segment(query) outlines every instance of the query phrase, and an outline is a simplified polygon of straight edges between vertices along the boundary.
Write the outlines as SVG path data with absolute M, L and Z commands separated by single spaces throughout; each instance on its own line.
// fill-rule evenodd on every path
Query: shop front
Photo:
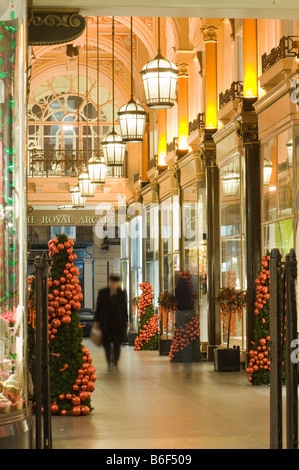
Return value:
M 182 271 L 189 271 L 191 278 L 192 288 L 196 295 L 194 306 L 199 316 L 200 324 L 200 341 L 206 343 L 208 340 L 208 324 L 207 275 L 207 224 L 206 183 L 206 178 L 204 164 L 201 159 L 198 152 L 191 152 L 178 162 L 180 170 L 181 199 L 182 221 Z
M 232 122 L 220 129 L 214 137 L 216 143 L 217 153 L 217 160 L 220 171 L 220 263 L 221 269 L 220 288 L 232 283 L 235 288 L 245 290 L 247 285 L 246 274 L 246 223 L 245 206 L 246 202 L 245 189 L 245 168 L 244 153 L 241 140 L 238 135 L 236 124 Z M 239 346 L 241 350 L 246 350 L 246 313 L 244 309 L 242 316 L 233 316 L 230 332 L 230 342 L 231 346 Z M 221 343 L 225 345 L 227 342 L 228 327 L 226 319 L 222 318 L 221 323 Z
M 26 135 L 25 118 L 26 88 L 24 71 L 26 64 L 26 2 L 17 1 L 1 7 L 0 28 L 0 46 L 1 50 L 0 73 L 0 178 L 0 207 L 1 211 L 0 230 L 1 267 L 0 272 L 0 449 L 19 449 L 32 447 L 32 430 L 31 413 L 29 405 L 29 390 L 32 394 L 32 381 L 28 370 L 27 347 L 27 255 L 26 222 L 26 165 L 25 151 Z

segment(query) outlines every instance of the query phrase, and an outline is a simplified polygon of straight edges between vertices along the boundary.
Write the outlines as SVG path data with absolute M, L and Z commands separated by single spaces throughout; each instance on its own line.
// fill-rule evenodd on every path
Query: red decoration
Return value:
M 71 414 L 74 416 L 79 416 L 81 413 L 81 407 L 79 406 L 74 406 L 71 411 Z
M 145 282 L 139 285 L 142 293 L 138 301 L 139 330 L 139 334 L 135 340 L 134 350 L 148 349 L 147 345 L 156 337 L 158 332 L 160 331 L 159 326 L 159 317 L 155 314 L 152 302 L 154 296 L 153 291 L 151 284 Z
M 51 407 L 51 413 L 53 414 L 57 414 L 59 410 L 59 406 L 55 403 L 56 404 L 52 404 Z

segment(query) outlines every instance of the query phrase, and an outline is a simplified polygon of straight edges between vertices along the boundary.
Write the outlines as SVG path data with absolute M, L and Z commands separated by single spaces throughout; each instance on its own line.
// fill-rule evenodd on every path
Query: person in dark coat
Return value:
M 97 301 L 95 316 L 95 322 L 103 332 L 103 345 L 104 347 L 109 371 L 114 367 L 117 368 L 120 355 L 120 346 L 128 323 L 127 300 L 126 292 L 119 288 L 120 277 L 116 275 L 111 275 L 109 281 L 108 287 L 99 291 Z M 114 352 L 114 359 L 111 358 L 111 344 L 113 344 Z

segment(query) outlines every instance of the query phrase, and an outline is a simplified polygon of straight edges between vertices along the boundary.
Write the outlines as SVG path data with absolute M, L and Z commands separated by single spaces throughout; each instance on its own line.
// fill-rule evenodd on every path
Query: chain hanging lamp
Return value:
M 239 174 L 235 171 L 234 170 L 230 170 L 224 175 L 222 179 L 223 181 L 223 192 L 226 197 L 232 197 L 236 196 L 239 190 L 240 182 L 240 178 Z
M 77 57 L 77 80 L 78 86 L 77 84 L 78 89 L 77 94 L 77 147 L 76 151 L 77 159 L 76 165 L 77 163 L 77 170 L 78 172 L 79 164 L 79 130 L 80 114 L 79 110 L 80 104 L 80 87 L 79 83 L 80 79 L 80 63 L 79 50 L 79 46 L 77 46 L 77 52 L 78 50 Z M 85 206 L 86 201 L 85 197 L 82 197 L 80 189 L 78 185 L 77 186 L 73 188 L 70 190 L 72 201 L 72 208 L 76 209 L 77 208 L 84 208 Z
M 114 104 L 115 100 L 114 69 L 114 40 L 115 32 L 114 19 L 114 15 L 112 18 L 112 92 L 113 98 L 112 102 L 113 116 L 113 127 L 111 132 L 103 138 L 102 142 L 102 146 L 104 154 L 105 161 L 107 166 L 123 166 L 125 156 L 126 144 L 122 139 L 120 135 L 116 133 L 115 128 L 115 108 Z
M 85 197 L 82 197 L 80 189 L 78 185 L 77 186 L 72 189 L 71 188 L 72 205 L 73 208 L 84 208 L 85 206 L 86 201 Z
M 145 128 L 146 118 L 146 112 L 142 105 L 138 104 L 134 99 L 133 94 L 133 19 L 131 16 L 131 98 L 129 102 L 125 105 L 121 107 L 118 113 L 120 123 L 122 138 L 124 142 L 142 142 Z
M 95 193 L 95 185 L 90 180 L 89 175 L 85 167 L 82 174 L 81 173 L 78 179 L 80 191 L 82 197 L 93 197 Z M 88 117 L 88 109 L 89 105 L 88 96 L 88 19 L 87 17 L 86 26 L 86 106 L 85 104 L 86 110 L 86 150 L 88 153 L 88 138 L 89 134 Z
M 176 100 L 178 77 L 178 69 L 176 65 L 163 57 L 161 53 L 160 36 L 160 18 L 158 18 L 158 52 L 156 57 L 144 66 L 141 72 L 144 88 L 147 107 L 155 109 L 169 109 L 175 104 Z
M 99 125 L 100 118 L 100 114 L 99 91 L 100 87 L 99 74 L 99 17 L 97 17 L 97 155 L 93 155 L 88 162 L 88 172 L 91 183 L 96 184 L 105 184 L 106 180 L 106 170 L 107 170 L 104 158 L 101 154 L 100 143 L 100 123 Z

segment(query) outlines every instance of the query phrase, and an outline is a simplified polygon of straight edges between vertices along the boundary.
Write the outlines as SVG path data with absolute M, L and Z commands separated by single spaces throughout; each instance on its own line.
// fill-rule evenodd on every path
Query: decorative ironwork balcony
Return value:
M 189 122 L 188 131 L 189 131 L 189 135 L 197 130 L 201 129 L 205 127 L 205 113 L 199 113 L 195 119 L 193 121 Z
M 282 59 L 287 58 L 294 58 L 298 52 L 299 46 L 299 36 L 284 36 L 279 40 L 279 45 L 271 50 L 269 54 L 265 53 L 262 56 L 262 73 L 264 73 L 269 69 L 277 62 Z
M 178 137 L 174 137 L 172 142 L 168 143 L 167 144 L 167 154 L 177 150 L 178 144 Z
M 134 176 L 134 183 L 137 183 L 138 182 L 140 178 L 140 174 L 139 173 L 135 173 Z
M 97 154 L 97 151 L 78 151 L 80 152 L 64 150 L 66 151 L 51 149 L 33 149 L 28 151 L 28 177 L 78 177 L 87 166 L 88 161 L 93 155 Z M 120 178 L 127 178 L 127 153 L 122 167 L 107 167 L 107 177 Z
M 157 166 L 157 161 L 158 157 L 156 154 L 153 159 L 150 159 L 148 165 L 148 169 L 150 170 Z
M 226 92 L 221 92 L 219 95 L 219 110 L 223 107 L 229 102 L 238 98 L 242 98 L 243 94 L 243 82 L 239 81 L 233 81 L 230 88 L 225 91 Z

